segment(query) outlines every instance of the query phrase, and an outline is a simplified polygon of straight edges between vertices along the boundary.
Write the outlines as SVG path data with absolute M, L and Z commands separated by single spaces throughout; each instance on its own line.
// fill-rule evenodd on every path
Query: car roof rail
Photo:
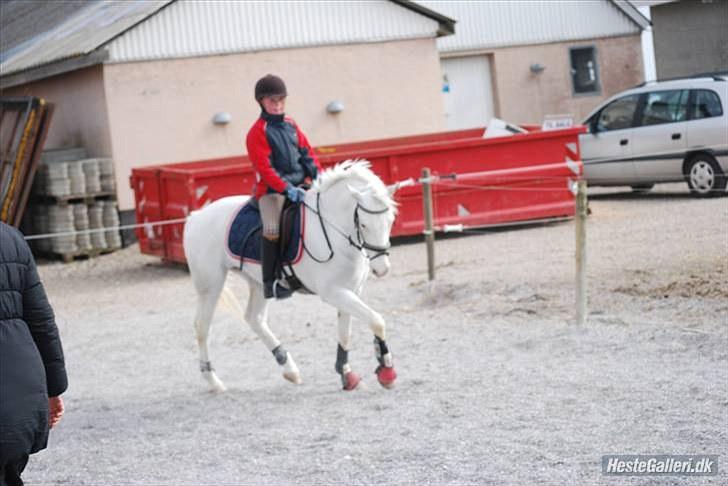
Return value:
M 633 87 L 632 89 L 636 88 L 640 88 L 648 85 L 663 82 L 683 80 L 693 79 L 700 78 L 711 78 L 716 81 L 727 81 L 726 77 L 728 77 L 728 71 L 719 71 L 715 72 L 711 72 L 701 73 L 691 75 L 657 79 L 653 80 L 645 81 Z

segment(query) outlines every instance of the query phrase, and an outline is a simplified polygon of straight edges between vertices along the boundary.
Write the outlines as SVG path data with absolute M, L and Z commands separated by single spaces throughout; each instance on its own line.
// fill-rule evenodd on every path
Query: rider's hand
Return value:
M 305 195 L 305 191 L 298 187 L 296 187 L 289 183 L 286 187 L 285 192 L 286 190 L 286 195 L 291 201 L 295 203 L 299 203 L 303 201 Z
M 52 428 L 60 421 L 62 416 L 64 412 L 64 405 L 61 396 L 57 396 L 55 397 L 49 397 L 49 427 Z

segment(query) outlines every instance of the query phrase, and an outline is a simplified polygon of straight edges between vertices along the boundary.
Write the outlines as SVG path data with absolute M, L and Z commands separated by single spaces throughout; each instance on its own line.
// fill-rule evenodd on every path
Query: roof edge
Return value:
M 392 2 L 410 10 L 434 20 L 438 22 L 439 26 L 437 36 L 440 37 L 455 34 L 455 26 L 456 20 L 451 18 L 418 4 L 411 0 L 391 0 Z
M 29 69 L 17 72 L 0 77 L 0 90 L 9 88 L 36 81 L 88 67 L 104 63 L 110 55 L 106 49 L 99 49 L 83 56 L 78 56 L 40 65 Z
M 6 74 L 0 72 L 0 90 L 28 82 L 35 81 L 48 77 L 53 76 L 107 61 L 109 57 L 108 50 L 103 47 L 120 36 L 133 29 L 177 0 L 158 0 L 160 3 L 158 7 L 152 10 L 132 24 L 101 42 L 91 50 L 70 58 L 58 59 L 18 71 L 12 71 Z
M 646 17 L 628 0 L 610 0 L 616 7 L 626 15 L 643 30 L 652 25 L 651 21 Z

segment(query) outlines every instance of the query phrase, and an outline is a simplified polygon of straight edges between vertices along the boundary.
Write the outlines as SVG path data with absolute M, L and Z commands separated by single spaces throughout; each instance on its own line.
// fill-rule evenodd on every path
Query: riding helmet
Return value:
M 280 77 L 270 74 L 268 74 L 257 81 L 255 88 L 255 98 L 259 103 L 263 97 L 270 96 L 287 96 L 287 90 L 284 82 Z

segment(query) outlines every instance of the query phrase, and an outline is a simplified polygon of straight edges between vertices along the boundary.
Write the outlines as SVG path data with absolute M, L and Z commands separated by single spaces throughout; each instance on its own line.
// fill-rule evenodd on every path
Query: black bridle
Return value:
M 389 255 L 388 251 L 391 245 L 382 246 L 372 245 L 366 241 L 361 230 L 360 220 L 358 210 L 374 215 L 386 214 L 390 208 L 386 208 L 379 210 L 373 210 L 366 208 L 358 203 L 354 210 L 353 218 L 356 230 L 356 241 L 353 239 L 351 234 L 347 234 L 332 223 L 324 219 L 320 211 L 320 193 L 317 192 L 316 205 L 315 209 L 304 202 L 301 203 L 308 209 L 317 214 L 329 251 L 329 256 L 324 259 L 319 259 L 312 255 L 305 244 L 305 238 L 303 241 L 303 247 L 307 254 L 315 261 L 319 263 L 324 263 L 329 261 L 334 257 L 334 252 L 326 228 L 325 222 L 346 238 L 350 245 L 356 248 L 365 255 L 365 257 L 371 261 L 382 256 Z M 376 252 L 372 257 L 367 251 Z
M 354 211 L 354 220 L 357 238 L 357 242 L 354 242 L 350 234 L 347 239 L 351 245 L 359 249 L 360 251 L 367 250 L 375 252 L 375 256 L 370 256 L 367 254 L 368 259 L 371 261 L 382 256 L 389 256 L 388 250 L 392 245 L 380 246 L 372 245 L 365 240 L 362 234 L 358 211 L 361 210 L 366 213 L 374 215 L 386 214 L 390 208 L 386 208 L 379 210 L 372 210 L 364 207 L 358 203 Z

